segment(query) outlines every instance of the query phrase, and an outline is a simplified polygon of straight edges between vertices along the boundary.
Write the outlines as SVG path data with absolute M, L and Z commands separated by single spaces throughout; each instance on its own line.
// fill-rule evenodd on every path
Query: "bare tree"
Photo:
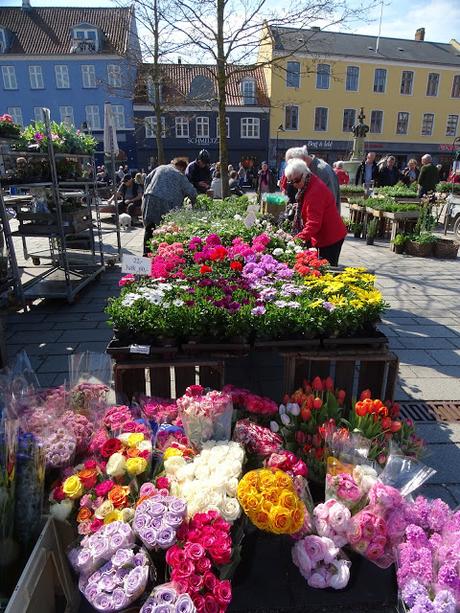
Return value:
M 230 80 L 238 77 L 238 73 L 246 72 L 251 68 L 268 66 L 301 52 L 308 52 L 309 37 L 301 37 L 296 45 L 285 52 L 278 53 L 275 58 L 266 50 L 272 45 L 271 34 L 274 28 L 289 27 L 304 29 L 319 24 L 323 27 L 351 24 L 358 19 L 362 22 L 363 18 L 374 4 L 374 0 L 370 0 L 370 4 L 351 7 L 343 0 L 305 0 L 293 3 L 285 9 L 278 10 L 271 5 L 268 0 L 199 0 L 171 0 L 172 13 L 162 11 L 162 17 L 174 28 L 176 40 L 190 47 L 196 58 L 215 66 L 219 119 L 219 156 L 221 164 L 221 181 L 224 195 L 228 194 L 228 152 L 226 126 L 226 101 L 227 85 Z M 315 36 L 316 31 L 311 31 L 311 39 Z

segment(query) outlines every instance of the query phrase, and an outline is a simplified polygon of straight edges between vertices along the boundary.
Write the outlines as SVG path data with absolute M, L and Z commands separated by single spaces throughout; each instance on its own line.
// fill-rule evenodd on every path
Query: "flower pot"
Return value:
M 354 231 L 354 238 L 355 238 L 359 239 L 361 236 L 361 230 L 357 231 Z
M 433 250 L 433 243 L 419 243 L 415 241 L 407 241 L 405 248 L 407 254 L 417 257 L 431 257 Z
M 394 244 L 393 247 L 394 252 L 397 254 L 403 254 L 405 249 L 405 244 Z
M 374 245 L 374 243 L 375 237 L 371 236 L 367 236 L 366 240 L 366 244 L 369 245 Z
M 458 251 L 460 245 L 453 240 L 445 239 L 439 239 L 434 245 L 433 251 L 434 257 L 438 258 L 447 259 L 456 259 Z

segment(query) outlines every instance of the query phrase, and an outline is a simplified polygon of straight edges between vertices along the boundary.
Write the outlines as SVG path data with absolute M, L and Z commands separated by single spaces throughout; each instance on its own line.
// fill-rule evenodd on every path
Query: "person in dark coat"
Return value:
M 185 175 L 199 193 L 205 194 L 210 188 L 212 179 L 210 167 L 210 157 L 208 151 L 203 149 L 199 153 L 197 159 L 190 163 L 185 171 Z
M 369 185 L 372 181 L 376 182 L 377 177 L 378 173 L 378 168 L 377 164 L 375 160 L 376 154 L 373 152 L 368 152 L 366 157 L 361 164 L 357 171 L 355 181 L 355 185 Z
M 276 189 L 276 180 L 273 174 L 270 170 L 268 166 L 267 162 L 263 161 L 261 166 L 261 170 L 258 172 L 257 183 L 257 193 L 260 199 L 261 194 L 266 193 L 273 193 Z
M 385 165 L 379 170 L 377 177 L 377 183 L 379 187 L 392 186 L 396 185 L 399 181 L 403 180 L 403 176 L 399 170 L 396 165 L 396 160 L 394 156 L 389 156 L 386 161 Z

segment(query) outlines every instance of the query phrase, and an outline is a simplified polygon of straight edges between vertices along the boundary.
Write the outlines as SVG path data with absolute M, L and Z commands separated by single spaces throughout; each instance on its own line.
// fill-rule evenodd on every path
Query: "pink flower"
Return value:
M 156 484 L 159 489 L 164 489 L 168 490 L 170 485 L 169 480 L 167 477 L 158 477 L 156 481 Z
M 119 283 L 119 287 L 123 287 L 127 285 L 131 284 L 137 280 L 133 274 L 128 274 L 126 275 L 120 279 Z
M 81 497 L 80 502 L 80 507 L 86 507 L 91 508 L 92 506 L 92 500 L 91 495 L 87 494 L 85 494 Z
M 152 496 L 156 494 L 157 490 L 153 484 L 149 482 L 143 483 L 140 489 L 139 494 L 140 497 L 147 496 Z
M 111 480 L 108 480 L 103 482 L 96 485 L 95 488 L 95 492 L 98 497 L 103 497 L 107 495 L 110 490 L 114 487 L 115 483 Z

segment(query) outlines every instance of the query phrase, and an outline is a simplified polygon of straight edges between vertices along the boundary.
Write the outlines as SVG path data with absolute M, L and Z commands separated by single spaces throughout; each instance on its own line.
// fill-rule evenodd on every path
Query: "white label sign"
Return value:
M 125 273 L 141 275 L 150 275 L 152 262 L 151 258 L 129 255 L 123 255 L 122 260 L 122 272 Z
M 143 354 L 148 355 L 150 352 L 150 347 L 145 345 L 141 345 L 133 344 L 134 345 L 130 345 L 130 353 L 137 354 Z

